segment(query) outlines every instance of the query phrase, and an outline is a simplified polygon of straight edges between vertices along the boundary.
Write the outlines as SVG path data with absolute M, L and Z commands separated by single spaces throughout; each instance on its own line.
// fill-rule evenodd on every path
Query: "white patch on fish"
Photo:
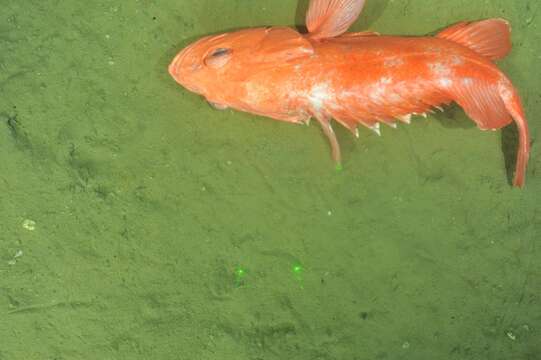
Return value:
M 462 80 L 463 84 L 469 86 L 473 84 L 473 79 L 468 77 L 466 78 L 465 78 Z
M 391 84 L 393 79 L 391 78 L 393 77 L 382 77 L 380 81 L 382 85 L 383 84 Z
M 428 64 L 429 69 L 430 69 L 435 76 L 440 77 L 448 77 L 452 72 L 450 68 L 446 65 L 440 62 L 435 62 L 437 63 L 432 63 Z
M 403 59 L 396 57 L 392 57 L 387 59 L 384 61 L 384 66 L 387 67 L 396 67 L 401 65 L 405 63 L 404 62 Z
M 451 79 L 445 77 L 438 80 L 439 85 L 445 88 L 452 86 L 453 82 Z
M 317 84 L 311 89 L 307 96 L 310 103 L 314 108 L 314 109 L 318 111 L 322 109 L 325 101 L 328 101 L 332 99 L 332 93 L 328 84 Z

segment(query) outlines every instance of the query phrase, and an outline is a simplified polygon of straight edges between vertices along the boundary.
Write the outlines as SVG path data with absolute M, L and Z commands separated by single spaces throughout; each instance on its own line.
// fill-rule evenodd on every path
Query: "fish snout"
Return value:
M 182 52 L 178 53 L 169 65 L 168 70 L 169 74 L 177 81 L 179 77 L 181 72 L 180 69 L 182 61 L 183 54 L 183 50 Z
M 169 74 L 180 84 L 185 86 L 185 83 L 194 79 L 198 72 L 202 67 L 201 61 L 198 59 L 197 54 L 195 54 L 191 51 L 190 47 L 188 47 L 179 52 L 172 61 L 169 66 L 168 69 Z

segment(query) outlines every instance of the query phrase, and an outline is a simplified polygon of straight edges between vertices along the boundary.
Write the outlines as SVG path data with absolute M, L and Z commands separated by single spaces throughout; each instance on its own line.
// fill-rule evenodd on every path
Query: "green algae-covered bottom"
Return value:
M 510 187 L 516 147 L 516 131 L 513 126 L 497 132 L 480 132 L 458 107 L 393 129 L 383 127 L 381 138 L 362 128 L 359 140 L 336 126 L 344 157 L 343 170 L 335 170 L 326 140 L 317 126 L 302 127 L 232 111 L 217 112 L 198 97 L 177 86 L 167 73 L 167 64 L 179 49 L 203 35 L 244 27 L 301 24 L 307 1 L 176 0 L 104 1 L 3 0 L 0 17 L 0 359 L 181 359 L 255 360 L 468 359 L 539 359 L 541 355 L 541 246 L 540 151 L 536 143 L 540 130 L 541 9 L 538 1 L 478 0 L 371 0 L 353 29 L 403 35 L 425 35 L 459 21 L 501 16 L 512 22 L 514 50 L 500 65 L 521 92 L 529 121 L 533 146 L 524 190 Z

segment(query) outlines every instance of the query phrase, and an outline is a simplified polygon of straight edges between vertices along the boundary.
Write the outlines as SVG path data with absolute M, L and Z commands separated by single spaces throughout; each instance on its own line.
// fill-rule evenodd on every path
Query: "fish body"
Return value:
M 454 25 L 433 37 L 416 37 L 382 36 L 372 32 L 344 33 L 361 11 L 364 1 L 354 0 L 312 0 L 307 15 L 308 34 L 302 34 L 288 27 L 273 27 L 249 29 L 204 38 L 182 50 L 169 65 L 169 72 L 178 82 L 190 90 L 202 95 L 217 108 L 223 109 L 228 107 L 292 123 L 308 123 L 311 118 L 317 119 L 331 144 L 334 160 L 340 165 L 341 158 L 339 146 L 331 124 L 332 118 L 358 136 L 357 126 L 362 125 L 380 134 L 380 123 L 395 127 L 397 122 L 409 123 L 412 115 L 421 115 L 455 101 L 483 130 L 503 128 L 514 120 L 519 130 L 519 146 L 514 184 L 522 187 L 529 151 L 528 128 L 518 94 L 508 78 L 499 69 L 493 61 L 503 58 L 511 50 L 509 25 L 505 20 L 493 19 Z

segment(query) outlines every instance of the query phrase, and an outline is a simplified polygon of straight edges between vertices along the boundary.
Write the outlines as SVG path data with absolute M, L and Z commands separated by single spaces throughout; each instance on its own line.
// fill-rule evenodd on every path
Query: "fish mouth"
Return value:
M 201 94 L 201 89 L 197 86 L 193 84 L 193 81 L 190 81 L 190 75 L 189 77 L 184 68 L 184 72 L 182 68 L 182 63 L 184 59 L 183 54 L 184 53 L 180 53 L 173 59 L 168 67 L 168 71 L 170 75 L 175 81 L 177 83 L 187 89 L 195 93 Z
M 178 54 L 177 54 L 170 64 L 169 63 L 168 71 L 171 76 L 176 80 L 179 74 L 179 70 L 182 56 L 183 55 L 182 52 Z

